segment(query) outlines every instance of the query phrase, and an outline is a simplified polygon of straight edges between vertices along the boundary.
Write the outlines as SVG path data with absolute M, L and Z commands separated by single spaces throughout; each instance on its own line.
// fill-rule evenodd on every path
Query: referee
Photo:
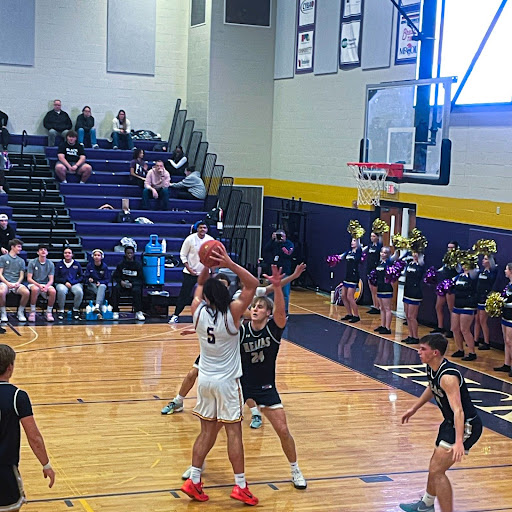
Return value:
M 44 477 L 50 479 L 49 488 L 53 486 L 55 479 L 55 474 L 51 466 L 42 435 L 39 430 L 34 419 L 30 400 L 26 392 L 9 383 L 13 373 L 16 354 L 12 348 L 4 344 L 0 344 L 0 483 L 0 510 L 18 511 L 26 501 L 21 478 L 18 469 L 20 457 L 20 421 L 24 429 L 30 446 L 41 464 Z

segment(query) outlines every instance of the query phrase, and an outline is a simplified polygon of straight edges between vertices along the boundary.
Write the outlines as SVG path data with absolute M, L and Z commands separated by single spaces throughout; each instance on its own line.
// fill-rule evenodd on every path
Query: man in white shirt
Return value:
M 213 238 L 207 234 L 208 230 L 208 226 L 205 222 L 201 221 L 197 224 L 197 232 L 190 235 L 185 239 L 180 251 L 180 259 L 184 265 L 183 274 L 183 282 L 177 302 L 174 313 L 171 317 L 169 323 L 177 323 L 180 314 L 186 305 L 190 304 L 192 291 L 197 282 L 197 279 L 204 267 L 200 262 L 199 257 L 199 249 L 202 244 L 209 240 L 213 240 Z

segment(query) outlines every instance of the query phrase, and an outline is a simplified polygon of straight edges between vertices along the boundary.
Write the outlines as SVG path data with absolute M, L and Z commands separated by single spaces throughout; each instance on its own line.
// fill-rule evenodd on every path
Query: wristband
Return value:
M 52 466 L 49 460 L 48 463 L 44 465 L 43 466 L 42 470 L 47 470 L 52 469 Z

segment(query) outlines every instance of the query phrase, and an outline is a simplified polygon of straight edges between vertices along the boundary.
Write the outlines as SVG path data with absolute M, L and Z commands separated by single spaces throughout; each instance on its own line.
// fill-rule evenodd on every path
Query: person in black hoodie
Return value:
M 0 255 L 7 254 L 9 251 L 9 241 L 16 238 L 16 234 L 15 230 L 9 223 L 9 217 L 5 214 L 0 214 Z
M 54 102 L 54 108 L 47 113 L 43 121 L 43 125 L 48 131 L 48 146 L 55 146 L 56 135 L 59 134 L 65 142 L 67 133 L 72 127 L 72 122 L 69 116 L 65 111 L 61 110 L 61 100 L 57 99 Z
M 86 144 L 89 148 L 92 144 L 92 148 L 96 149 L 99 147 L 97 143 L 96 134 L 96 130 L 94 127 L 95 123 L 95 119 L 91 114 L 91 107 L 85 105 L 82 110 L 82 114 L 78 115 L 75 125 L 75 130 L 78 134 L 78 141 L 80 145 L 84 146 L 84 141 Z
M 6 127 L 7 125 L 8 119 L 8 115 L 2 111 L 0 109 L 0 141 L 2 145 L 4 151 L 7 151 L 9 142 L 10 135 Z
M 111 298 L 113 313 L 113 320 L 119 320 L 119 300 L 122 293 L 126 295 L 131 295 L 133 299 L 133 305 L 136 312 L 136 319 L 142 321 L 146 320 L 142 311 L 142 298 L 143 272 L 141 264 L 135 260 L 135 252 L 133 247 L 127 246 L 125 249 L 125 255 L 123 259 L 117 266 L 113 275 L 114 281 Z

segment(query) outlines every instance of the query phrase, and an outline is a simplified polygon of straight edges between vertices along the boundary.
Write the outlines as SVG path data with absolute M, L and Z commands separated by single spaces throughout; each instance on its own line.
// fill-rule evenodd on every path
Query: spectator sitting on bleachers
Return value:
M 38 257 L 28 262 L 27 275 L 28 287 L 30 291 L 30 305 L 31 311 L 28 318 L 29 322 L 34 322 L 36 319 L 36 307 L 37 299 L 40 293 L 47 299 L 47 309 L 45 315 L 46 321 L 53 322 L 54 318 L 52 312 L 56 297 L 56 291 L 53 285 L 54 281 L 55 269 L 54 263 L 47 258 L 48 252 L 48 246 L 45 244 L 38 244 Z
M 176 197 L 179 199 L 197 199 L 201 200 L 206 198 L 206 189 L 199 173 L 192 165 L 191 167 L 185 170 L 185 178 L 179 182 L 171 183 L 170 187 L 176 191 Z
M 85 272 L 84 282 L 86 291 L 92 294 L 95 300 L 94 313 L 98 314 L 102 305 L 104 304 L 105 296 L 107 287 L 110 281 L 110 271 L 107 265 L 103 261 L 104 255 L 103 251 L 99 249 L 92 250 L 92 255 L 93 261 L 88 262 Z
M 125 246 L 125 255 L 123 259 L 117 266 L 113 276 L 114 281 L 113 286 L 111 299 L 113 311 L 113 320 L 119 320 L 119 302 L 121 293 L 132 296 L 133 300 L 133 306 L 136 312 L 136 319 L 142 321 L 146 320 L 142 311 L 142 300 L 143 272 L 141 264 L 135 260 L 135 252 L 134 248 L 130 246 Z
M 150 206 L 149 202 L 152 196 L 155 199 L 159 199 L 160 204 L 159 205 L 158 210 L 168 210 L 169 200 L 169 194 L 170 176 L 168 172 L 164 167 L 164 164 L 162 160 L 156 160 L 154 166 L 148 173 L 144 184 L 144 188 L 142 196 L 142 209 L 148 210 Z
M 22 250 L 23 244 L 21 240 L 14 238 L 9 243 L 9 252 L 0 257 L 0 322 L 8 322 L 6 310 L 6 298 L 8 293 L 12 293 L 20 295 L 20 303 L 18 308 L 17 317 L 20 322 L 27 322 L 25 315 L 24 310 L 29 298 L 29 291 L 27 287 L 22 284 L 24 278 L 25 262 L 19 255 Z
M 130 182 L 139 186 L 144 189 L 144 183 L 147 175 L 148 169 L 148 163 L 144 159 L 144 149 L 134 149 L 133 158 L 130 163 Z
M 168 171 L 171 176 L 185 176 L 185 171 L 187 167 L 187 158 L 183 151 L 182 145 L 181 147 L 179 144 L 171 154 L 170 157 L 165 164 L 165 167 Z
M 57 99 L 54 102 L 54 108 L 47 113 L 43 121 L 43 125 L 48 131 L 48 146 L 55 146 L 56 135 L 60 135 L 65 141 L 67 132 L 72 129 L 72 122 L 69 116 L 66 112 L 61 110 L 61 100 Z
M 73 317 L 76 321 L 80 319 L 80 308 L 83 297 L 83 274 L 81 266 L 73 258 L 73 251 L 68 247 L 63 250 L 63 259 L 55 265 L 55 279 L 57 294 L 58 311 L 57 315 L 59 320 L 63 320 L 65 304 L 67 294 L 71 291 L 74 297 L 73 310 Z
M 90 176 L 92 169 L 90 165 L 86 163 L 86 158 L 84 148 L 77 141 L 77 133 L 71 129 L 67 134 L 64 142 L 59 146 L 58 153 L 58 161 L 55 166 L 55 173 L 62 183 L 67 183 L 67 173 L 72 174 L 77 174 L 80 178 L 80 183 L 85 183 Z
M 82 110 L 82 114 L 78 115 L 75 125 L 75 130 L 78 135 L 78 141 L 80 145 L 84 146 L 86 141 L 89 148 L 92 144 L 92 148 L 96 149 L 99 147 L 97 143 L 96 134 L 96 130 L 94 127 L 95 122 L 94 118 L 91 114 L 91 108 L 88 106 L 84 106 Z
M 9 217 L 5 214 L 0 214 L 0 250 L 2 255 L 9 253 L 9 242 L 17 236 L 14 229 L 9 223 Z
M 7 125 L 8 119 L 8 115 L 2 111 L 0 109 L 0 140 L 4 151 L 7 151 L 10 137 L 10 135 L 6 127 Z
M 118 114 L 113 120 L 113 131 L 112 135 L 113 143 L 113 150 L 121 149 L 125 149 L 132 150 L 134 147 L 133 141 L 131 135 L 131 125 L 130 121 L 126 118 L 126 114 L 124 110 L 119 110 Z

